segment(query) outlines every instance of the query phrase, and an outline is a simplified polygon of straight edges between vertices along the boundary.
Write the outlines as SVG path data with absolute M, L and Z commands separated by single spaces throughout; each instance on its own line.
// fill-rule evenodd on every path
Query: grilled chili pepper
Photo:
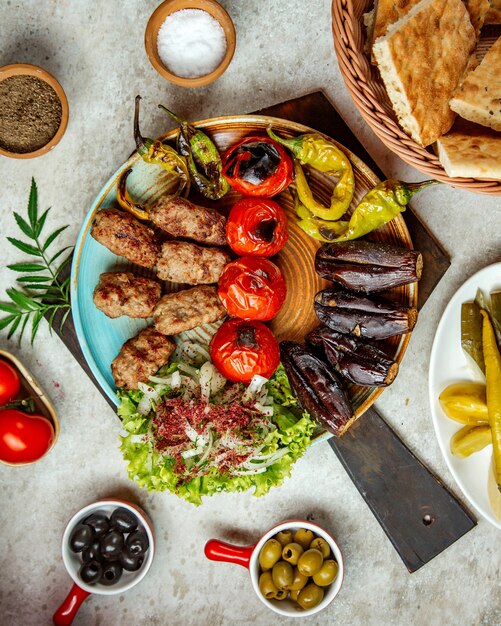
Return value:
M 218 150 L 212 141 L 205 133 L 191 125 L 160 103 L 159 107 L 163 110 L 180 125 L 177 141 L 177 150 L 186 160 L 191 178 L 201 194 L 208 199 L 217 200 L 224 196 L 229 191 L 230 186 L 222 174 L 222 161 Z
M 482 309 L 481 312 L 483 319 L 482 336 L 486 378 L 486 393 L 489 423 L 492 435 L 495 476 L 499 491 L 501 491 L 501 355 L 497 344 L 493 326 L 488 313 Z
M 292 181 L 292 172 L 293 168 L 291 159 L 283 147 L 277 142 L 265 136 L 248 136 L 227 150 L 223 157 L 223 174 L 233 189 L 245 195 L 265 197 L 271 197 L 277 194 L 287 187 Z
M 332 238 L 341 234 L 347 229 L 348 221 L 330 221 L 322 220 L 313 216 L 312 212 L 307 209 L 301 202 L 297 194 L 291 190 L 293 198 L 295 211 L 299 219 L 297 223 L 300 228 L 308 235 L 318 240 L 326 242 L 332 241 Z M 322 233 L 325 231 L 329 238 L 325 238 Z
M 184 192 L 187 197 L 189 192 L 190 180 L 186 159 L 182 156 L 171 146 L 160 141 L 142 137 L 139 128 L 139 104 L 142 96 L 137 95 L 135 101 L 134 128 L 134 136 L 138 153 L 146 163 L 160 165 L 163 169 L 176 174 L 179 178 L 179 186 L 178 193 Z
M 426 187 L 439 182 L 432 180 L 425 181 L 418 183 L 406 183 L 396 180 L 390 179 L 380 183 L 367 193 L 352 213 L 346 231 L 339 236 L 332 237 L 331 241 L 345 241 L 359 238 L 388 223 L 400 213 L 404 211 L 412 196 Z M 325 228 L 322 235 L 327 236 Z
M 302 203 L 316 216 L 326 220 L 338 220 L 347 210 L 353 197 L 355 182 L 353 170 L 349 159 L 341 149 L 333 142 L 328 140 L 316 133 L 307 133 L 294 138 L 286 139 L 279 137 L 269 128 L 267 131 L 270 137 L 289 148 L 295 157 L 294 169 L 297 190 Z M 337 177 L 338 180 L 332 194 L 329 208 L 315 200 L 309 187 L 301 165 L 308 165 L 320 171 Z

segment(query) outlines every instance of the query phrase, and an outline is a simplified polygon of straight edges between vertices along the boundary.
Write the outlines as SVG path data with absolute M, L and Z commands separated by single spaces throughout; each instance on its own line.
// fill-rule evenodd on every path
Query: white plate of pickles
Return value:
M 444 458 L 458 485 L 471 506 L 483 517 L 501 530 L 501 495 L 496 484 L 492 437 L 488 417 L 492 412 L 491 403 L 487 406 L 486 395 L 485 360 L 483 354 L 484 343 L 482 337 L 482 308 L 489 310 L 492 329 L 498 323 L 497 345 L 501 344 L 501 263 L 496 263 L 481 270 L 466 281 L 451 299 L 443 314 L 437 329 L 431 353 L 429 373 L 429 395 L 434 428 Z

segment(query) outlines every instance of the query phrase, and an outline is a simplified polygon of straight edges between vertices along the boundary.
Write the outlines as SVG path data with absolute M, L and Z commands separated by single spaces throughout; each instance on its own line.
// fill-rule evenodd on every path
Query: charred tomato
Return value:
M 4 405 L 16 399 L 20 390 L 20 380 L 16 369 L 9 363 L 0 359 L 0 406 Z
M 18 464 L 34 462 L 46 454 L 51 447 L 55 436 L 53 427 L 50 421 L 42 415 L 29 415 L 16 409 L 2 409 L 0 413 L 0 459 L 9 463 Z
M 285 244 L 288 238 L 288 224 L 286 214 L 280 205 L 273 200 L 269 199 L 246 197 L 236 202 L 233 206 L 228 217 L 226 225 L 226 235 L 228 243 L 234 252 L 240 255 L 251 255 L 269 257 L 278 253 Z
M 233 382 L 249 383 L 254 375 L 259 375 L 268 378 L 273 374 L 280 362 L 280 354 L 277 340 L 268 328 L 260 322 L 232 319 L 222 324 L 212 339 L 210 346 L 210 353 L 212 361 L 219 371 L 228 379 Z
M 291 158 L 280 144 L 266 136 L 248 136 L 228 149 L 223 156 L 223 174 L 233 189 L 245 195 L 267 197 L 271 197 L 282 191 L 291 183 L 293 174 L 293 166 Z
M 273 263 L 266 258 L 246 256 L 226 264 L 218 283 L 218 296 L 230 316 L 240 318 L 244 320 L 257 320 L 264 321 L 272 319 L 279 311 L 286 297 L 286 284 L 280 269 Z

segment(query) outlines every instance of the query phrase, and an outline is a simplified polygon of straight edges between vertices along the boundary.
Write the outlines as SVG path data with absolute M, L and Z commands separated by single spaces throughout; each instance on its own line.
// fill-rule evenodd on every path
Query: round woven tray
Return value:
M 376 67 L 372 66 L 368 57 L 364 52 L 366 33 L 362 15 L 372 9 L 374 0 L 332 0 L 332 26 L 335 48 L 341 73 L 355 104 L 364 118 L 384 144 L 406 162 L 425 174 L 429 177 L 456 187 L 461 187 L 473 192 L 492 195 L 501 195 L 501 181 L 453 177 L 448 176 L 431 148 L 425 149 L 409 137 L 400 127 Z

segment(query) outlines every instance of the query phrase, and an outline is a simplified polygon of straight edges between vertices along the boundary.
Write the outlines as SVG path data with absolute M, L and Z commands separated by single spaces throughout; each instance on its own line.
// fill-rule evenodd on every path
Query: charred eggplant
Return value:
M 354 419 L 353 409 L 339 380 L 329 367 L 305 345 L 287 341 L 280 343 L 281 360 L 290 382 L 292 388 L 304 410 L 308 411 L 319 423 L 323 427 L 336 436 L 342 435 Z
M 407 307 L 395 304 L 388 300 L 374 296 L 362 295 L 340 289 L 327 289 L 316 294 L 314 306 L 317 316 L 322 323 L 335 331 L 357 337 L 372 339 L 384 339 L 409 332 L 413 329 L 417 320 L 417 309 L 413 307 Z
M 387 386 L 392 383 L 398 372 L 398 363 L 386 355 L 382 350 L 371 344 L 353 337 L 336 332 L 325 326 L 320 326 L 309 334 L 305 339 L 312 345 L 322 347 L 329 362 L 341 376 L 353 383 L 362 386 L 371 386 L 378 387 Z
M 324 278 L 339 283 L 345 288 L 368 293 L 385 290 L 417 281 L 421 278 L 423 264 L 422 256 L 419 252 L 382 243 L 363 241 L 348 241 L 346 242 L 334 243 L 322 246 L 317 252 L 315 262 L 315 268 L 318 274 Z

